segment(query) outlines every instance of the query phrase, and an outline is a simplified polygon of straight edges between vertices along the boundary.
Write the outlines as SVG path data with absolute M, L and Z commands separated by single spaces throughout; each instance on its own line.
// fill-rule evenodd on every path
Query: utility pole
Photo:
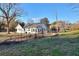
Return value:
M 58 13 L 56 9 L 56 21 L 58 21 Z

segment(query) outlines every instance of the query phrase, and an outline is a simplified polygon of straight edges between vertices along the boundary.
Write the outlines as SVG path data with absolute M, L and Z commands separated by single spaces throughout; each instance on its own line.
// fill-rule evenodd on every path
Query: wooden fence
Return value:
M 26 35 L 28 34 L 24 35 L 20 34 L 22 35 L 10 36 L 9 39 L 7 39 L 4 41 L 0 43 L 1 44 L 5 44 L 16 43 L 28 40 L 35 39 L 43 38 L 49 36 L 53 36 L 49 34 L 45 35 L 47 34 L 30 34 Z

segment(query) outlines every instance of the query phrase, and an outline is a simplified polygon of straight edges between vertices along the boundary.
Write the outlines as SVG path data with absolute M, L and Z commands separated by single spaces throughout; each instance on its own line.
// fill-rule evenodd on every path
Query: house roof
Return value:
M 21 29 L 28 28 L 36 28 L 40 27 L 41 28 L 45 28 L 45 25 L 43 24 L 37 23 L 33 23 L 35 24 L 27 24 L 23 27 L 19 24 L 15 27 L 18 28 L 23 28 Z
M 35 28 L 41 27 L 45 24 L 34 23 L 36 24 L 28 24 L 23 28 L 30 28 L 37 27 Z
M 18 28 L 23 28 L 19 23 L 15 28 L 17 29 Z

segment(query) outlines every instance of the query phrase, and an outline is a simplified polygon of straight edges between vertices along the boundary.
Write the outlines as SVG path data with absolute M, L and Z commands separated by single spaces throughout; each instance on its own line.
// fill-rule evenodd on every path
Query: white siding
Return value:
M 18 24 L 16 28 L 17 31 L 15 32 L 20 33 L 25 33 L 24 29 Z
M 20 27 L 22 26 L 18 24 L 16 28 L 18 30 L 15 32 L 20 33 L 25 33 L 30 34 L 28 33 L 33 34 L 38 33 L 42 33 L 42 29 L 44 31 L 47 29 L 45 25 L 43 24 L 37 28 L 36 27 L 28 28 L 26 27 L 24 31 L 24 28 Z
M 25 28 L 25 31 L 28 35 L 29 33 L 32 34 L 38 33 L 37 30 L 39 29 L 35 28 L 29 28 L 29 31 L 28 28 Z

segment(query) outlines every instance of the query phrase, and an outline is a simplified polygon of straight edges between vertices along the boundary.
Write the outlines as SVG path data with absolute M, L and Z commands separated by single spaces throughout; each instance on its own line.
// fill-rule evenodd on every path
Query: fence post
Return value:
M 34 37 L 36 40 L 37 36 L 37 35 L 36 32 Z

